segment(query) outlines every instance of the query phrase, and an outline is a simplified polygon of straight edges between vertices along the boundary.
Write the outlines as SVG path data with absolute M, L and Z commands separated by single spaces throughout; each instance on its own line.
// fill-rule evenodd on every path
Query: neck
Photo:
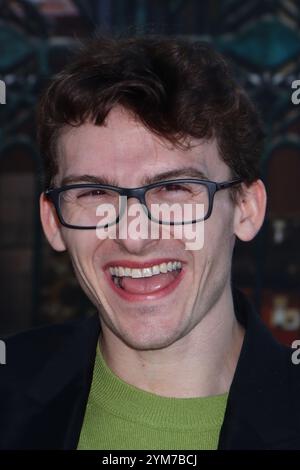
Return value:
M 186 398 L 217 395 L 228 392 L 234 375 L 244 336 L 244 330 L 237 321 L 234 312 L 231 290 L 228 288 L 228 293 L 224 292 L 218 301 L 193 329 L 188 334 L 164 349 L 156 350 L 136 350 L 131 348 L 117 337 L 103 324 L 100 340 L 100 348 L 106 363 L 117 376 L 126 382 L 140 389 L 159 395 L 169 397 Z

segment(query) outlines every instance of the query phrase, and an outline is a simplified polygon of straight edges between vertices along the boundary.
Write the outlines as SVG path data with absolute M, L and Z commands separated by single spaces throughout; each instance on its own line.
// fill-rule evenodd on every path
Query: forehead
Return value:
M 144 177 L 154 176 L 159 173 L 189 167 L 201 171 L 207 178 L 219 180 L 228 178 L 230 174 L 229 168 L 220 157 L 215 139 L 208 141 L 196 139 L 190 139 L 190 145 L 189 149 L 176 147 L 166 140 L 162 139 L 151 132 L 130 114 L 122 108 L 115 108 L 109 113 L 104 126 L 97 126 L 90 123 L 86 123 L 78 127 L 67 127 L 60 137 L 58 143 L 59 172 L 58 176 L 60 180 L 71 175 L 86 175 L 103 176 L 116 182 L 121 185 L 132 185 L 139 184 Z

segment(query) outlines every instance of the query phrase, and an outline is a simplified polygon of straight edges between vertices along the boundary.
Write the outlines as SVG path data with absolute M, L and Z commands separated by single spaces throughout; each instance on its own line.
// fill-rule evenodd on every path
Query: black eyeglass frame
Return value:
M 158 182 L 136 188 L 127 188 L 101 184 L 91 183 L 82 183 L 66 185 L 58 188 L 49 188 L 44 191 L 45 196 L 53 203 L 56 210 L 57 216 L 61 224 L 66 227 L 74 229 L 81 229 L 85 230 L 90 229 L 96 229 L 98 226 L 80 226 L 69 224 L 63 220 L 60 208 L 60 194 L 65 191 L 71 189 L 84 188 L 113 190 L 121 196 L 125 196 L 128 198 L 136 198 L 141 203 L 149 219 L 163 225 L 183 225 L 195 223 L 206 220 L 209 218 L 212 212 L 214 199 L 216 192 L 242 183 L 242 179 L 238 179 L 222 182 L 217 182 L 206 180 L 190 178 L 188 179 L 175 179 Z M 172 222 L 163 222 L 151 217 L 151 213 L 147 206 L 145 196 L 148 191 L 156 187 L 174 184 L 178 184 L 181 183 L 193 183 L 205 185 L 208 191 L 209 199 L 209 204 L 207 213 L 203 219 L 198 219 L 187 222 L 176 223 Z M 105 227 L 117 224 L 124 213 L 120 211 L 116 220 L 112 223 L 106 225 Z

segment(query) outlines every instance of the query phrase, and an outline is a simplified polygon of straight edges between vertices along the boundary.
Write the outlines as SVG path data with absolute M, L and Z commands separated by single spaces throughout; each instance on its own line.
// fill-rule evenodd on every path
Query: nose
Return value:
M 147 215 L 147 208 L 136 198 L 132 196 L 122 199 L 122 201 L 119 216 L 119 222 L 117 226 L 117 239 L 114 241 L 129 252 L 137 254 L 142 253 L 158 242 L 159 236 L 159 231 L 157 235 L 157 226 L 154 230 L 150 228 L 154 222 L 151 222 Z M 156 238 L 152 238 L 154 234 Z

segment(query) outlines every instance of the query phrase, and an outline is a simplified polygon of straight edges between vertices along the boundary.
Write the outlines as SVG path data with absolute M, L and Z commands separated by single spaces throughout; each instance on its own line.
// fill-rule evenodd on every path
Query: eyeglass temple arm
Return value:
M 217 190 L 225 189 L 230 187 L 234 185 L 242 183 L 242 180 L 240 179 L 236 179 L 238 180 L 233 180 L 233 181 L 217 183 Z

